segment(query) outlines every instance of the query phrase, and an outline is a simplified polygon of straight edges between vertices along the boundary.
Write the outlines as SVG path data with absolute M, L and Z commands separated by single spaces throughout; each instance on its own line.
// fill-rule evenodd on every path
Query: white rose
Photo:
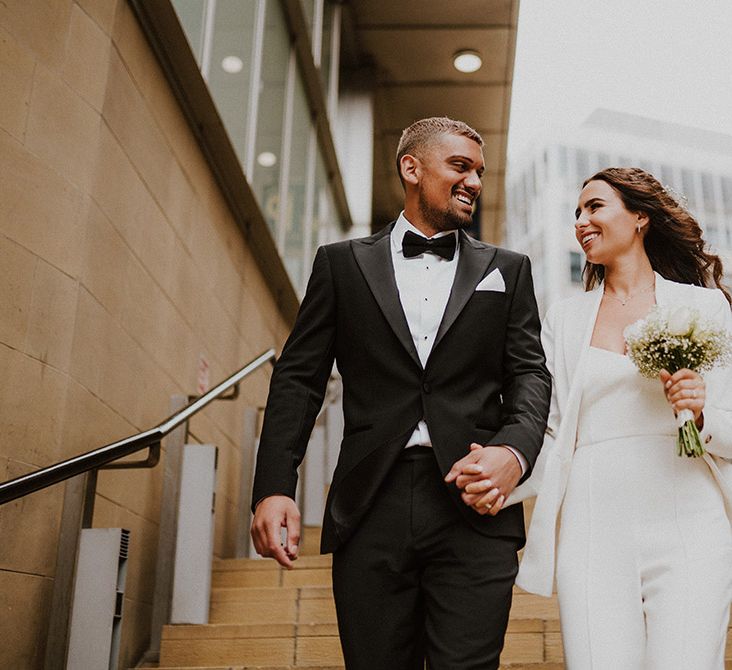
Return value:
M 630 342 L 640 338 L 643 334 L 643 329 L 645 325 L 644 319 L 643 321 L 642 319 L 632 323 L 625 328 L 623 332 L 624 338 L 626 342 Z
M 671 312 L 668 319 L 668 332 L 672 335 L 680 336 L 688 334 L 692 328 L 693 318 L 692 312 L 688 307 L 682 306 Z

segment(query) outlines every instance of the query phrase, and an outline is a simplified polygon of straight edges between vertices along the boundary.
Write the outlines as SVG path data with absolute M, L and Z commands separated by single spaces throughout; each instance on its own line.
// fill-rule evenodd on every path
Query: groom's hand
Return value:
M 301 516 L 296 504 L 290 497 L 282 495 L 274 495 L 262 499 L 256 507 L 251 529 L 251 533 L 256 551 L 263 557 L 273 557 L 281 566 L 291 569 L 297 557 L 301 531 Z M 281 528 L 286 528 L 286 539 L 283 547 Z
M 510 449 L 502 446 L 483 446 L 473 442 L 470 446 L 470 453 L 456 462 L 445 477 L 446 483 L 455 482 L 457 487 L 463 491 L 462 496 L 463 501 L 481 515 L 488 514 L 495 516 L 501 509 L 505 500 L 517 484 L 522 475 L 522 469 L 517 457 Z

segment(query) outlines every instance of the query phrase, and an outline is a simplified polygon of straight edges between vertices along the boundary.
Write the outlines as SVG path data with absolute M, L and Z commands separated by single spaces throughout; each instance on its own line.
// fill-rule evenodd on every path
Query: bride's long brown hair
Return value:
M 653 269 L 666 279 L 682 283 L 721 289 L 728 301 L 732 304 L 730 294 L 722 284 L 723 268 L 720 257 L 706 250 L 699 223 L 651 174 L 639 168 L 608 168 L 598 172 L 583 183 L 583 188 L 591 181 L 605 181 L 617 191 L 626 209 L 633 213 L 645 213 L 649 219 L 643 243 Z M 586 262 L 583 272 L 585 290 L 591 290 L 604 279 L 605 266 Z

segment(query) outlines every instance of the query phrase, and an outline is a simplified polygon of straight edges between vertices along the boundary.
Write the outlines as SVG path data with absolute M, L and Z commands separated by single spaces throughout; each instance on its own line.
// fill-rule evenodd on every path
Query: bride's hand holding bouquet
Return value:
M 732 346 L 727 333 L 704 321 L 696 311 L 683 306 L 672 310 L 655 307 L 646 318 L 631 324 L 624 332 L 628 354 L 643 376 L 661 379 L 667 399 L 676 413 L 678 429 L 677 447 L 679 456 L 700 457 L 704 452 L 699 432 L 703 424 L 703 410 L 705 402 L 705 383 L 700 373 L 729 362 L 732 355 Z

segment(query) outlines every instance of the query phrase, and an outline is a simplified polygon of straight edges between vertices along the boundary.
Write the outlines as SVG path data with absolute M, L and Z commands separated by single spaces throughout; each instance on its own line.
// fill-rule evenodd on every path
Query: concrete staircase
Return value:
M 164 629 L 159 669 L 245 670 L 289 670 L 293 668 L 309 668 L 313 670 L 343 670 L 331 589 L 330 556 L 302 555 L 293 571 L 285 571 L 269 560 L 220 560 L 215 562 L 212 580 L 212 598 L 209 625 L 170 625 Z M 563 668 L 556 601 L 524 593 L 516 589 L 503 657 L 506 670 L 559 670 Z
M 212 581 L 212 598 L 209 625 L 182 625 L 168 626 L 164 629 L 159 668 L 163 670 L 292 670 L 296 668 L 315 670 L 343 670 L 343 665 L 338 638 L 334 605 L 331 591 L 330 556 L 302 555 L 293 571 L 281 570 L 272 560 L 219 560 L 215 562 Z M 564 668 L 556 598 L 547 599 L 516 590 L 502 660 L 504 670 L 560 670 Z M 732 670 L 732 633 L 727 648 L 726 670 Z

